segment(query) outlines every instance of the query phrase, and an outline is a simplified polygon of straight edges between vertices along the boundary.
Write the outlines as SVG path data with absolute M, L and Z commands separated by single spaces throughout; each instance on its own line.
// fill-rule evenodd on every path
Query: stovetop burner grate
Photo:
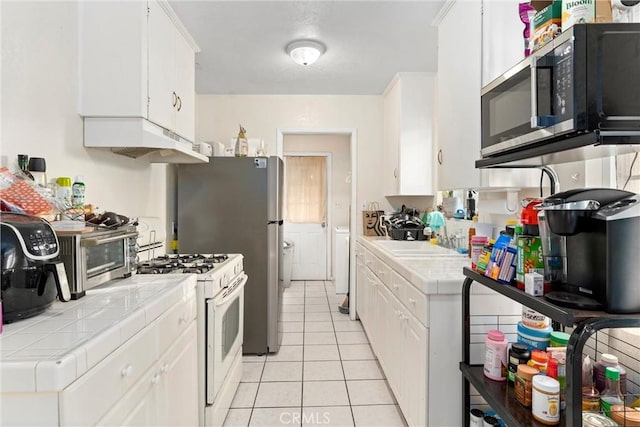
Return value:
M 225 262 L 229 257 L 225 254 L 204 255 L 202 254 L 168 254 L 159 256 L 149 261 L 140 264 L 137 270 L 138 274 L 161 274 L 184 273 L 192 273 L 201 274 L 209 272 L 215 269 L 217 264 Z

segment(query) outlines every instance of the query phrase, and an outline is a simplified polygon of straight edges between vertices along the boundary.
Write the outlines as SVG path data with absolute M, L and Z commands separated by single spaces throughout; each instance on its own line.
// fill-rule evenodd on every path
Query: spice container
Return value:
M 470 245 L 471 267 L 472 269 L 476 270 L 478 260 L 485 246 L 488 242 L 488 236 L 475 235 L 470 238 Z
M 484 413 L 482 410 L 475 408 L 470 410 L 470 423 L 469 427 L 483 427 L 483 423 Z
M 532 380 L 532 401 L 531 405 L 533 418 L 544 424 L 551 425 L 555 425 L 559 423 L 560 419 L 560 386 L 557 380 L 544 375 L 535 375 Z
M 527 362 L 528 366 L 534 367 L 539 370 L 542 375 L 546 374 L 547 364 L 548 360 L 548 356 L 546 352 L 541 350 L 531 350 L 531 359 Z
M 530 353 L 527 346 L 523 344 L 519 343 L 513 343 L 509 349 L 508 358 L 509 358 L 508 365 L 508 380 L 510 385 L 513 385 L 517 372 L 518 366 L 522 364 L 526 365 L 530 357 Z
M 553 347 L 566 347 L 568 343 L 570 336 L 570 335 L 564 332 L 558 331 L 555 331 L 551 332 L 549 337 L 550 341 L 550 346 Z
M 530 407 L 532 403 L 532 379 L 534 376 L 539 374 L 539 370 L 530 366 L 523 364 L 518 365 L 517 372 L 514 379 L 514 390 L 516 398 L 520 403 L 526 407 Z
M 505 337 L 504 333 L 498 330 L 490 330 L 485 338 L 485 345 L 486 349 L 484 367 L 483 371 L 485 376 L 496 381 L 505 381 L 507 374 L 507 348 L 508 342 Z

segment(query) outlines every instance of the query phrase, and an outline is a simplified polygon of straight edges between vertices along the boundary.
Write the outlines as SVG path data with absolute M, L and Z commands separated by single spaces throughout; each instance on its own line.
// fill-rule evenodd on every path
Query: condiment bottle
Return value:
M 582 411 L 591 411 L 598 412 L 600 409 L 600 398 L 599 393 L 593 382 L 593 366 L 590 358 L 587 354 L 583 359 L 582 368 Z
M 605 415 L 610 417 L 611 406 L 616 405 L 624 405 L 624 397 L 621 392 L 620 387 L 620 373 L 617 368 L 610 367 L 606 367 L 605 372 L 606 386 L 600 395 L 600 403 L 602 410 Z
M 33 177 L 35 182 L 42 187 L 47 187 L 46 166 L 46 162 L 44 158 L 30 157 L 28 164 L 28 168 Z
M 59 177 L 56 181 L 57 185 L 56 196 L 60 203 L 63 204 L 65 209 L 71 208 L 72 204 L 72 187 L 71 178 L 67 177 Z
M 504 333 L 498 330 L 490 330 L 485 337 L 485 345 L 486 349 L 484 366 L 483 371 L 485 376 L 496 381 L 506 381 L 507 365 L 507 348 L 508 342 L 505 337 Z
M 534 376 L 539 374 L 539 370 L 530 366 L 522 364 L 518 365 L 516 374 L 514 378 L 514 390 L 516 398 L 523 406 L 530 407 L 532 403 L 532 379 Z
M 614 355 L 606 353 L 603 353 L 600 357 L 599 361 L 594 364 L 593 370 L 595 381 L 595 387 L 600 393 L 604 390 L 606 385 L 605 372 L 606 367 L 613 367 L 619 370 L 620 376 L 620 388 L 623 395 L 626 394 L 626 382 L 627 376 L 626 371 L 619 363 L 618 358 Z
M 85 199 L 85 185 L 83 181 L 83 176 L 76 176 L 74 182 L 72 186 L 72 204 L 73 208 L 80 209 L 84 209 Z
M 34 179 L 33 175 L 30 172 L 28 168 L 28 159 L 29 161 L 28 155 L 22 154 L 18 154 L 17 159 L 18 157 L 18 164 L 21 171 L 26 177 L 33 181 Z

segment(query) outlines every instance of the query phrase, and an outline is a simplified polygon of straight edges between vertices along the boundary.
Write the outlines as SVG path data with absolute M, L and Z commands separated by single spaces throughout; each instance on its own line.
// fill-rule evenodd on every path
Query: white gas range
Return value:
M 244 307 L 244 286 L 248 278 L 243 269 L 243 256 L 239 254 L 168 254 L 140 263 L 137 270 L 137 274 L 197 274 L 198 320 L 198 355 L 200 424 L 207 426 L 219 426 L 223 423 L 242 376 L 242 350 Z

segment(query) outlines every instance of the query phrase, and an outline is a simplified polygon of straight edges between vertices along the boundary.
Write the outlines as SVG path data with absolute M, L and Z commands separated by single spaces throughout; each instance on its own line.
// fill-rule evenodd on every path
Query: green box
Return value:
M 551 4 L 538 11 L 531 22 L 531 31 L 532 51 L 536 50 L 556 37 L 561 34 L 562 0 L 554 0 Z
M 544 275 L 544 264 L 541 239 L 539 236 L 518 236 L 517 245 L 516 279 L 517 282 L 524 283 L 525 274 L 528 273 L 535 272 Z

